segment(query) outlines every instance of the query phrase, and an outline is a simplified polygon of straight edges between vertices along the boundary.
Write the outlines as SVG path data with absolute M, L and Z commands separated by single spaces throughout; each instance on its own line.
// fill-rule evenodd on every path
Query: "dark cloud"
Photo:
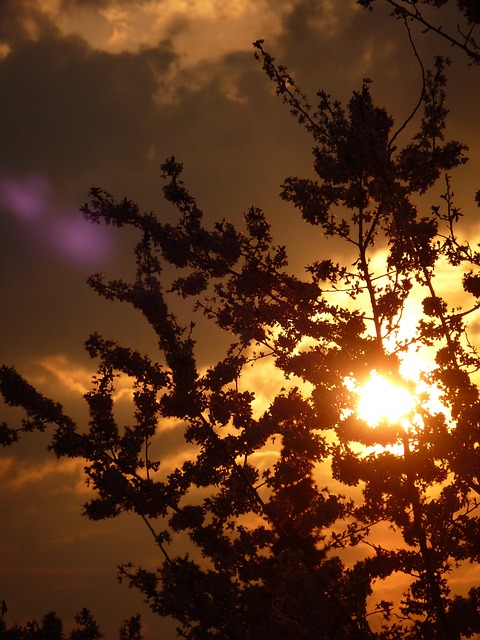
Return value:
M 0 127 L 4 144 L 9 151 L 2 161 L 2 168 L 15 173 L 27 169 L 52 173 L 62 182 L 71 174 L 100 172 L 107 164 L 138 162 L 138 157 L 145 154 L 155 112 L 154 98 L 158 76 L 166 73 L 174 58 L 168 44 L 160 44 L 154 49 L 144 50 L 137 54 L 125 53 L 115 55 L 92 51 L 77 37 L 62 38 L 44 38 L 37 42 L 30 42 L 15 51 L 0 64 L 0 83 L 4 91 L 3 113 Z
M 3 0 L 0 4 L 0 17 L 1 33 L 0 40 L 15 48 L 30 40 L 37 40 L 50 34 L 54 34 L 57 30 L 48 17 L 44 12 L 40 11 L 36 5 L 26 0 Z
M 4 152 L 0 161 L 0 178 L 2 182 L 1 213 L 4 247 L 0 261 L 2 273 L 1 295 L 6 312 L 2 321 L 4 334 L 10 336 L 2 356 L 10 361 L 13 351 L 33 354 L 55 350 L 65 350 L 72 335 L 79 347 L 90 329 L 81 328 L 86 306 L 94 311 L 98 302 L 83 284 L 89 272 L 105 266 L 104 258 L 112 242 L 81 220 L 78 210 L 91 186 L 100 185 L 123 195 L 133 183 L 138 185 L 148 165 L 147 154 L 153 132 L 162 129 L 154 99 L 158 77 L 166 71 L 174 58 L 167 44 L 135 54 L 124 53 L 117 55 L 91 51 L 79 38 L 63 38 L 51 34 L 35 42 L 25 42 L 0 63 L 0 82 L 3 98 L 0 136 Z M 87 252 L 94 251 L 98 236 L 98 261 L 90 263 L 73 259 L 75 254 L 81 259 L 82 243 Z M 65 331 L 59 331 L 59 319 L 69 309 L 62 324 Z

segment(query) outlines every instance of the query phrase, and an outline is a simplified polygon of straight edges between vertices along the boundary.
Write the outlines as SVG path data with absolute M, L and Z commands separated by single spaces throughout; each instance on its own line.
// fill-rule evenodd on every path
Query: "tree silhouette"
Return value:
M 4 640 L 68 640 L 99 640 L 104 637 L 89 610 L 84 608 L 75 616 L 76 628 L 68 636 L 64 634 L 63 621 L 52 611 L 43 617 L 40 624 L 34 621 L 22 626 L 17 624 L 12 627 L 8 628 L 4 619 L 7 609 L 6 603 L 2 599 L 0 614 L 0 637 Z M 141 640 L 141 621 L 139 616 L 135 616 L 123 622 L 119 632 L 119 640 Z
M 387 639 L 414 638 L 454 640 L 480 633 L 480 584 L 472 584 L 468 593 L 455 591 L 452 575 L 480 558 L 480 400 L 474 375 L 480 362 L 466 330 L 466 319 L 480 307 L 480 252 L 459 237 L 460 209 L 456 208 L 450 172 L 466 161 L 464 144 L 445 140 L 446 116 L 445 96 L 447 60 L 437 57 L 431 70 L 422 69 L 423 95 L 408 118 L 398 126 L 385 109 L 374 104 L 369 80 L 343 106 L 321 90 L 315 107 L 258 40 L 255 53 L 278 93 L 313 140 L 314 177 L 288 177 L 282 186 L 282 196 L 320 236 L 345 245 L 343 264 L 338 249 L 327 257 L 325 242 L 317 260 L 306 266 L 306 277 L 289 272 L 286 247 L 275 245 L 265 213 L 253 206 L 246 214 L 243 230 L 224 219 L 208 229 L 201 210 L 182 182 L 182 165 L 172 157 L 162 165 L 165 198 L 179 210 L 176 224 L 164 223 L 128 199 L 118 200 L 99 188 L 92 189 L 82 214 L 92 222 L 137 230 L 135 281 L 109 280 L 95 273 L 88 283 L 103 299 L 127 302 L 141 313 L 157 335 L 159 352 L 155 359 L 93 333 L 85 347 L 99 367 L 86 398 L 90 414 L 89 425 L 78 425 L 54 402 L 41 395 L 10 366 L 1 368 L 0 389 L 7 404 L 22 407 L 27 415 L 19 427 L 1 426 L 2 444 L 12 444 L 25 432 L 53 427 L 50 448 L 58 457 L 80 457 L 95 495 L 83 506 L 86 517 L 98 521 L 127 511 L 137 514 L 150 530 L 162 560 L 158 571 L 122 564 L 119 577 L 140 590 L 153 611 L 179 621 L 178 636 L 193 639 Z M 416 405 L 394 423 L 383 417 L 372 426 L 359 412 L 359 389 L 373 372 L 411 392 Z M 197 365 L 195 325 L 175 312 L 174 296 L 192 300 L 195 308 L 231 339 L 223 355 L 205 371 Z M 186 459 L 176 469 L 164 469 L 156 443 L 159 426 L 167 419 L 183 426 Z M 131 377 L 135 410 L 133 423 L 122 428 L 114 415 L 115 378 L 121 373 Z M 255 405 L 255 390 L 244 383 L 252 367 L 277 373 L 281 382 L 266 408 Z M 453 306 L 435 276 L 439 265 L 446 265 L 464 286 L 465 307 Z M 431 364 L 412 380 L 402 365 L 414 353 L 428 354 Z M 382 588 L 400 575 L 405 588 L 393 601 L 382 598 Z M 414 323 L 405 333 L 404 318 L 420 299 L 422 304 Z M 177 540 L 189 537 L 191 553 L 179 553 Z M 443 183 L 441 197 L 432 189 Z

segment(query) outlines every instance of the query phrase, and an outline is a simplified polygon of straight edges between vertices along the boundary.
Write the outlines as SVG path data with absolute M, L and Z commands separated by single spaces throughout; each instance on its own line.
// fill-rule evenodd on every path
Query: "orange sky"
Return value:
M 81 345 L 93 330 L 142 350 L 155 350 L 153 334 L 131 310 L 99 300 L 84 283 L 88 275 L 101 270 L 113 278 L 133 272 L 132 236 L 87 225 L 77 213 L 91 186 L 100 186 L 119 197 L 128 196 L 146 210 L 155 209 L 163 220 L 173 218 L 172 210 L 162 202 L 159 163 L 173 154 L 185 164 L 185 180 L 210 221 L 224 217 L 240 222 L 244 211 L 253 204 L 266 210 L 279 245 L 288 242 L 292 267 L 298 271 L 319 251 L 322 240 L 306 230 L 296 214 L 279 199 L 280 184 L 287 175 L 311 175 L 311 141 L 289 115 L 253 57 L 251 42 L 265 37 L 268 50 L 289 69 L 312 99 L 319 87 L 345 101 L 367 76 L 374 80 L 372 96 L 401 122 L 416 102 L 420 85 L 418 67 L 400 24 L 391 20 L 381 6 L 372 14 L 359 10 L 353 0 L 40 0 L 3 0 L 0 4 L 0 86 L 2 98 L 0 177 L 0 307 L 0 362 L 13 365 L 47 394 L 63 402 L 68 412 L 81 421 L 86 418 L 83 396 L 93 367 Z M 40 617 L 52 608 L 69 621 L 84 605 L 92 610 L 107 635 L 113 635 L 123 618 L 141 611 L 153 633 L 160 625 L 144 608 L 139 596 L 116 582 L 116 565 L 122 562 L 149 563 L 155 552 L 147 533 L 131 517 L 97 524 L 80 518 L 80 504 L 86 499 L 80 464 L 55 460 L 44 452 L 45 436 L 34 436 L 14 448 L 0 452 L 0 598 L 8 601 L 10 622 Z M 470 163 L 457 172 L 453 186 L 459 203 L 472 220 L 463 224 L 470 237 L 478 232 L 478 210 L 473 207 L 474 182 L 480 173 L 480 130 L 475 126 L 480 96 L 479 70 L 467 66 L 463 57 L 432 36 L 418 38 L 418 47 L 427 64 L 436 52 L 450 55 L 454 62 L 450 71 L 451 135 L 470 145 Z M 173 462 L 182 454 L 182 440 L 175 423 L 161 427 L 164 458 Z M 120 381 L 118 411 L 128 413 L 128 384 Z M 260 397 L 270 398 L 263 374 L 252 372 Z M 199 343 L 201 365 L 208 365 L 211 341 Z M 171 624 L 165 623 L 167 640 L 174 637 Z M 451 289 L 446 273 L 440 275 L 444 288 Z M 0 419 L 17 414 L 0 408 Z M 338 254 L 342 249 L 333 244 L 328 249 Z

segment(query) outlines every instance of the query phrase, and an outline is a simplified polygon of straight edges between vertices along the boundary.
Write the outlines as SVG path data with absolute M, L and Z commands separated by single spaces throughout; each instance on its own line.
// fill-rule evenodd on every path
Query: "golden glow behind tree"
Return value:
M 245 229 L 238 229 L 224 219 L 207 229 L 203 215 L 181 180 L 182 165 L 172 158 L 162 165 L 165 198 L 179 209 L 178 223 L 168 225 L 128 200 L 118 201 L 100 189 L 93 189 L 82 213 L 89 221 L 137 229 L 136 276 L 132 283 L 93 275 L 88 283 L 102 298 L 127 302 L 142 314 L 158 336 L 159 355 L 143 355 L 94 333 L 86 343 L 87 352 L 100 363 L 87 399 L 90 424 L 77 426 L 55 403 L 41 396 L 10 367 L 1 369 L 0 388 L 7 404 L 24 407 L 27 417 L 20 428 L 1 427 L 3 445 L 14 444 L 22 432 L 54 426 L 51 447 L 56 455 L 82 458 L 95 495 L 83 507 L 86 516 L 97 521 L 126 511 L 137 513 L 151 532 L 160 554 L 159 570 L 122 566 L 119 575 L 142 592 L 154 612 L 177 618 L 180 638 L 384 639 L 415 638 L 454 640 L 480 632 L 480 584 L 472 584 L 467 594 L 455 591 L 451 578 L 455 569 L 479 561 L 480 401 L 472 373 L 479 369 L 478 357 L 466 334 L 465 319 L 478 308 L 480 254 L 456 234 L 459 216 L 447 174 L 465 162 L 465 146 L 446 139 L 446 60 L 437 57 L 430 72 L 420 65 L 423 81 L 422 97 L 408 119 L 397 125 L 383 107 L 375 106 L 367 80 L 345 107 L 320 90 L 314 107 L 258 41 L 255 52 L 283 100 L 312 137 L 315 177 L 287 177 L 281 193 L 317 234 L 348 244 L 353 258 L 343 265 L 322 254 L 306 268 L 306 280 L 288 272 L 287 248 L 275 245 L 264 212 L 252 207 L 245 215 Z M 367 416 L 357 391 L 374 375 L 403 390 L 413 388 L 402 372 L 402 362 L 416 350 L 429 350 L 433 365 L 421 374 L 423 388 L 402 400 L 405 411 Z M 224 358 L 202 373 L 195 362 L 195 330 L 190 317 L 182 321 L 168 304 L 173 294 L 194 301 L 195 307 L 232 340 Z M 253 409 L 255 389 L 243 387 L 249 367 L 270 360 L 286 382 L 260 416 Z M 162 452 L 155 447 L 158 426 L 165 419 L 182 421 L 187 446 L 184 463 L 174 470 L 162 468 Z M 455 309 L 437 288 L 435 273 L 442 260 L 458 271 L 472 300 L 469 309 Z M 133 379 L 134 421 L 125 427 L 116 423 L 113 398 L 115 378 L 121 372 Z M 423 314 L 406 337 L 401 322 L 414 292 L 422 292 Z M 404 575 L 405 590 L 394 602 L 381 597 L 382 586 L 393 576 Z M 440 183 L 447 186 L 438 206 L 436 196 L 427 209 L 418 200 Z M 176 540 L 190 538 L 192 553 L 179 554 Z M 396 533 L 384 542 L 385 524 Z M 428 402 L 430 391 L 435 392 L 437 404 Z

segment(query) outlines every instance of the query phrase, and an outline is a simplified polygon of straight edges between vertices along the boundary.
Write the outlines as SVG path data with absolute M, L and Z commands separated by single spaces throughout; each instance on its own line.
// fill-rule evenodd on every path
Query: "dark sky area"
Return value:
M 303 226 L 296 212 L 279 199 L 280 185 L 288 175 L 311 176 L 311 140 L 292 118 L 254 58 L 252 41 L 264 37 L 267 50 L 286 66 L 313 101 L 319 87 L 345 102 L 366 77 L 373 79 L 372 94 L 379 105 L 388 107 L 399 124 L 411 112 L 421 89 L 420 71 L 401 23 L 390 18 L 381 1 L 372 14 L 357 7 L 354 0 L 74 0 L 0 0 L 0 362 L 14 366 L 45 393 L 59 399 L 80 422 L 86 418 L 82 399 L 94 367 L 83 350 L 84 341 L 93 330 L 142 350 L 155 350 L 154 338 L 141 319 L 125 307 L 99 299 L 85 284 L 89 274 L 101 271 L 112 278 L 132 273 L 134 236 L 125 231 L 88 224 L 78 212 L 93 185 L 137 201 L 143 211 L 155 210 L 162 220 L 174 219 L 175 212 L 163 199 L 159 163 L 172 154 L 185 165 L 184 180 L 210 222 L 226 217 L 241 225 L 242 214 L 253 204 L 267 211 L 278 244 L 288 243 L 292 269 L 301 274 L 307 261 L 322 251 L 322 238 Z M 9 604 L 9 622 L 38 618 L 52 608 L 68 621 L 84 606 L 90 608 L 110 637 L 124 618 L 140 611 L 146 618 L 151 637 L 174 638 L 172 625 L 149 616 L 139 596 L 116 581 L 116 565 L 126 561 L 155 566 L 155 550 L 146 530 L 131 517 L 95 524 L 81 518 L 80 511 L 87 494 L 78 462 L 56 460 L 45 451 L 46 437 L 40 434 L 0 453 L 0 596 Z M 479 68 L 469 67 L 465 57 L 431 34 L 423 35 L 413 26 L 418 51 L 427 66 L 437 52 L 453 58 L 449 73 L 450 136 L 468 144 L 470 162 L 455 174 L 454 189 L 467 219 L 463 222 L 471 240 L 480 230 L 472 195 L 480 185 Z M 164 457 L 174 459 L 182 440 L 173 426 L 163 433 Z M 199 322 L 199 359 L 204 366 L 213 355 L 205 323 Z M 118 410 L 128 412 L 128 390 L 119 385 Z M 0 407 L 1 417 L 16 419 L 16 414 Z

